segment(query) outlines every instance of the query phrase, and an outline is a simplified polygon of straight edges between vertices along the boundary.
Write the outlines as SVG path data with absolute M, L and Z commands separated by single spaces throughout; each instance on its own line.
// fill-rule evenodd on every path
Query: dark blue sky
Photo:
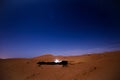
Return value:
M 0 56 L 1 58 L 12 57 L 31 57 L 38 56 L 44 54 L 49 53 L 57 55 L 76 55 L 93 52 L 101 52 L 115 50 L 120 50 L 120 17 L 119 12 L 120 8 L 120 4 L 118 0 L 113 0 L 115 1 L 109 0 L 1 0 L 0 4 Z

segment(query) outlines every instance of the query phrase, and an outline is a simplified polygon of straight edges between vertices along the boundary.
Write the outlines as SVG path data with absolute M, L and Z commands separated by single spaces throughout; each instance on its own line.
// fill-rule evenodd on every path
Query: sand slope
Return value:
M 120 51 L 115 51 L 117 52 L 109 52 L 98 54 L 88 54 L 80 56 L 54 56 L 49 54 L 33 58 L 29 59 L 0 59 L 0 80 L 120 80 Z M 69 62 L 68 66 L 67 67 L 63 67 L 60 65 L 42 65 L 40 68 L 36 63 L 39 61 L 54 61 L 55 58 L 62 60 L 68 60 Z

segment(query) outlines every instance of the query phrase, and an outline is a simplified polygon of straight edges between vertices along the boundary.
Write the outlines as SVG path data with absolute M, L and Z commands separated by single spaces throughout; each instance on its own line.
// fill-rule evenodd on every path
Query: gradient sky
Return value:
M 0 0 L 0 58 L 17 57 L 33 57 L 38 56 L 43 54 L 66 55 L 78 55 L 88 53 L 96 52 L 100 52 L 116 50 L 120 50 L 120 11 L 119 13 L 120 7 L 120 2 L 117 0 L 65 0 Z

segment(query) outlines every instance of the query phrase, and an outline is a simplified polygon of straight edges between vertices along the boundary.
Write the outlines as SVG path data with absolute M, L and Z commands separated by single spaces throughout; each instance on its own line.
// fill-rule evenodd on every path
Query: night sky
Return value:
M 0 0 L 0 58 L 21 57 L 32 57 L 39 56 L 44 54 L 65 55 L 79 55 L 87 53 L 100 52 L 116 50 L 120 50 L 120 11 L 119 13 L 120 8 L 120 4 L 119 0 Z

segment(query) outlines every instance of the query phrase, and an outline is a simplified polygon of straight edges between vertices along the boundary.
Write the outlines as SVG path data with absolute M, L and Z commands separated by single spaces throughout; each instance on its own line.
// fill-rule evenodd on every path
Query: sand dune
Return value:
M 98 54 L 89 54 L 78 56 L 57 56 L 51 55 L 49 54 L 33 58 L 27 59 L 0 59 L 0 80 L 120 80 L 120 51 L 117 51 L 113 52 L 109 52 Z M 39 67 L 36 63 L 39 61 L 53 61 L 56 59 L 65 60 L 69 61 L 69 63 L 67 67 L 62 67 L 62 65 L 43 65 Z

